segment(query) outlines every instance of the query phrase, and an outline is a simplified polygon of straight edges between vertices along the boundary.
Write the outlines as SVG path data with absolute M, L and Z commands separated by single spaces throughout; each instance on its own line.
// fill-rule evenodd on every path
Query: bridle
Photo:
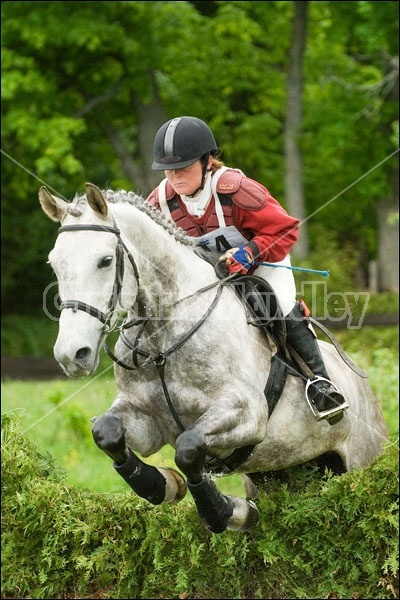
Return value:
M 103 324 L 103 332 L 109 333 L 114 329 L 109 326 L 122 290 L 122 284 L 124 273 L 124 250 L 134 270 L 135 277 L 139 286 L 139 273 L 134 259 L 132 255 L 121 237 L 121 233 L 114 220 L 114 227 L 91 224 L 84 224 L 68 225 L 60 227 L 58 231 L 59 234 L 68 231 L 98 231 L 115 234 L 117 238 L 115 275 L 112 293 L 109 301 L 107 311 L 104 312 L 90 305 L 79 300 L 71 300 L 61 301 L 60 310 L 71 307 L 74 311 L 81 310 L 100 320 Z
M 149 364 L 154 364 L 158 371 L 166 400 L 176 423 L 183 432 L 185 429 L 172 403 L 165 380 L 164 371 L 167 358 L 174 352 L 183 346 L 198 330 L 217 305 L 222 293 L 223 285 L 232 277 L 228 277 L 224 280 L 220 280 L 200 289 L 186 297 L 177 301 L 175 304 L 217 286 L 216 294 L 211 304 L 199 321 L 194 324 L 191 329 L 169 348 L 165 351 L 152 354 L 139 349 L 140 338 L 149 320 L 148 318 L 140 317 L 129 322 L 125 321 L 119 327 L 121 340 L 132 352 L 133 367 L 125 364 L 112 353 L 104 340 L 103 344 L 105 351 L 114 362 L 126 370 L 134 370 L 145 367 Z M 66 225 L 59 228 L 58 234 L 69 231 L 99 231 L 116 235 L 117 239 L 115 277 L 111 296 L 106 313 L 80 300 L 66 300 L 61 302 L 60 309 L 72 308 L 74 312 L 81 310 L 100 320 L 103 324 L 103 333 L 110 334 L 117 326 L 110 327 L 111 320 L 121 293 L 124 271 L 124 253 L 125 251 L 133 269 L 136 280 L 139 287 L 139 273 L 134 258 L 121 237 L 121 233 L 114 220 L 114 227 L 91 224 Z M 123 331 L 134 326 L 140 326 L 133 345 Z M 139 365 L 138 355 L 144 357 L 144 361 Z

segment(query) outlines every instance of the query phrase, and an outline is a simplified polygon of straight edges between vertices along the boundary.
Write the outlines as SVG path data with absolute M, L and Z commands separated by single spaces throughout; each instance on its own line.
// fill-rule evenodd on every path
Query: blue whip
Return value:
M 260 265 L 265 266 L 276 268 L 284 268 L 289 269 L 294 271 L 311 272 L 309 273 L 319 274 L 325 277 L 329 277 L 329 271 L 327 270 L 317 270 L 305 268 L 289 266 L 285 265 L 267 262 L 255 262 L 254 264 L 258 266 Z

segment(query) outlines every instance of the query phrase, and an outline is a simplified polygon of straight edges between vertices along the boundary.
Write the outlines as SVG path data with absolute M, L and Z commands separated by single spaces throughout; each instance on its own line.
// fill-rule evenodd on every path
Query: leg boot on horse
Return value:
M 214 482 L 204 471 L 204 467 L 207 454 L 207 446 L 203 436 L 195 430 L 189 430 L 184 432 L 177 438 L 176 447 L 175 463 L 188 478 L 188 487 L 194 499 L 198 513 L 204 524 L 214 533 L 220 533 L 226 530 L 245 531 L 254 529 L 259 521 L 259 513 L 257 507 L 251 500 L 222 494 Z
M 115 415 L 106 412 L 100 417 L 94 419 L 92 434 L 96 445 L 110 457 L 114 460 L 114 468 L 137 495 L 156 505 L 163 503 L 174 503 L 182 500 L 186 493 L 187 487 L 183 477 L 173 468 L 157 468 L 146 464 L 127 448 L 125 438 L 124 428 L 121 419 Z
M 326 370 L 323 358 L 318 345 L 316 337 L 312 330 L 310 329 L 311 325 L 304 314 L 302 303 L 297 302 L 294 308 L 285 318 L 287 342 L 307 365 L 313 375 L 308 384 L 306 392 L 309 396 L 314 415 L 318 420 L 325 419 L 332 425 L 336 424 L 342 419 L 344 410 L 349 406 L 342 395 L 329 379 L 329 376 Z

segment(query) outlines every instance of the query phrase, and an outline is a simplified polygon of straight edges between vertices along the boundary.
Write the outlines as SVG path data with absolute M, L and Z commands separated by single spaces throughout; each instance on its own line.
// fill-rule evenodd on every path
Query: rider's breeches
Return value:
M 278 299 L 280 307 L 284 316 L 288 315 L 292 310 L 296 303 L 296 289 L 295 282 L 292 270 L 282 267 L 277 267 L 259 266 L 254 270 L 253 274 L 265 280 L 269 283 Z M 290 256 L 287 256 L 284 260 L 274 264 L 278 265 L 291 266 Z

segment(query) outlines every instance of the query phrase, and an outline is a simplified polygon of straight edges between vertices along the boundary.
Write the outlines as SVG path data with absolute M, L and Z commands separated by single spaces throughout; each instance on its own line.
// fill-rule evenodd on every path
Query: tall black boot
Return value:
M 344 410 L 348 408 L 348 405 L 344 398 L 330 380 L 315 335 L 309 327 L 309 322 L 303 311 L 303 305 L 298 301 L 294 308 L 285 318 L 287 338 L 287 342 L 295 351 L 306 364 L 314 376 L 310 377 L 306 387 L 306 396 L 314 415 L 317 420 L 326 419 L 332 425 L 336 424 L 342 419 Z

